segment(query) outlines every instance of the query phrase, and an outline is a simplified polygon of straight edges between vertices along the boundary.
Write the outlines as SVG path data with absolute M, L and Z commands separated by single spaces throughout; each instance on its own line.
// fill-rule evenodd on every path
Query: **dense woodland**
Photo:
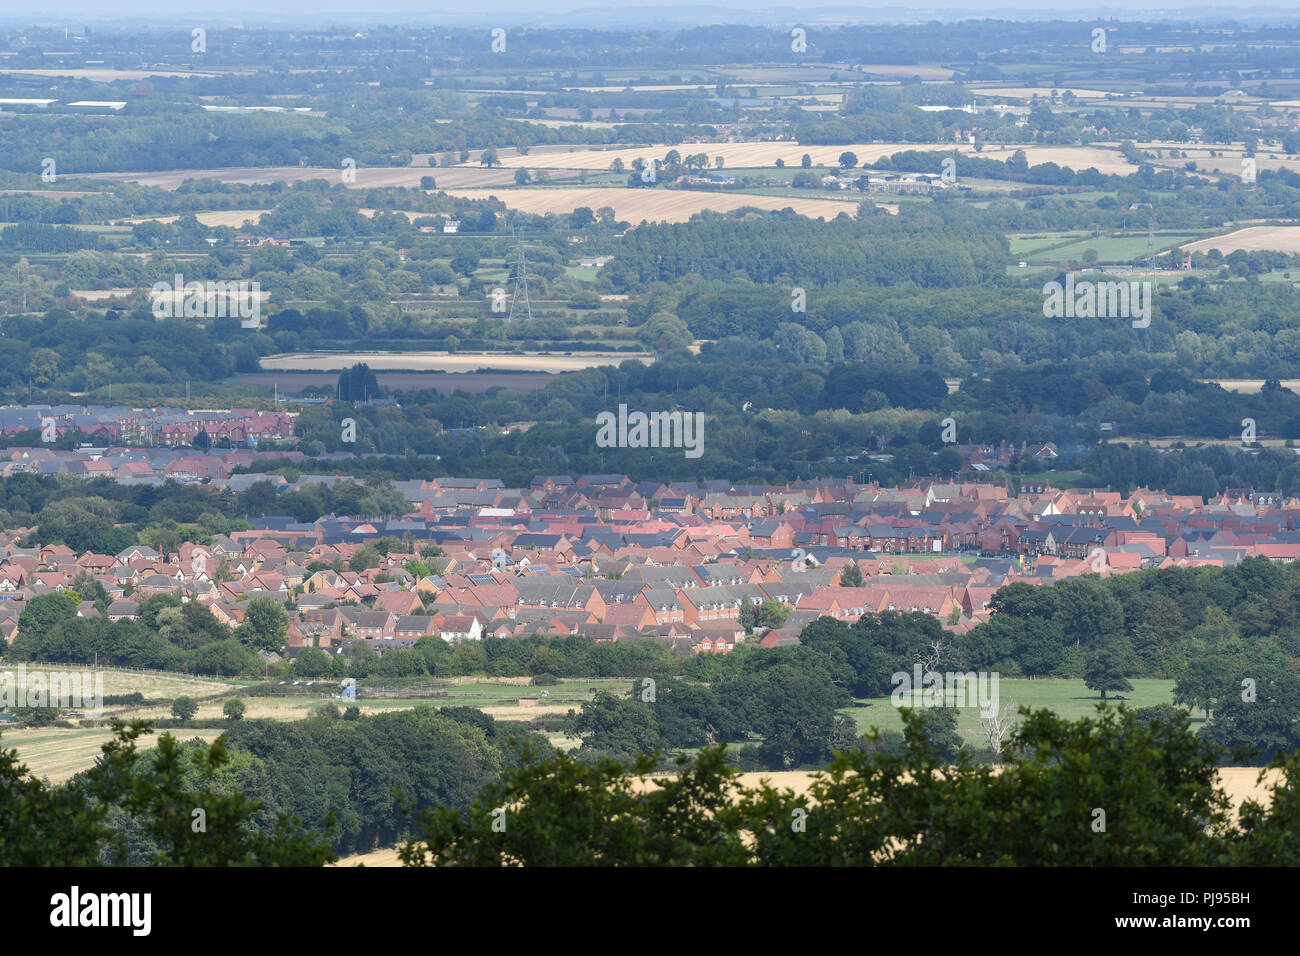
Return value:
M 442 809 L 422 814 L 418 837 L 402 848 L 407 865 L 540 866 L 676 865 L 685 866 L 984 866 L 1295 865 L 1296 757 L 1291 753 L 1268 810 L 1251 800 L 1237 823 L 1216 780 L 1218 748 L 1193 736 L 1182 718 L 1112 710 L 1071 722 L 1043 710 L 1027 716 L 997 768 L 960 758 L 955 763 L 933 741 L 919 712 L 910 712 L 902 746 L 885 749 L 878 737 L 868 746 L 839 754 L 806 794 L 738 781 L 721 748 L 707 748 L 674 779 L 648 789 L 635 787 L 635 776 L 651 769 L 654 760 L 645 757 L 630 768 L 612 760 L 586 766 L 575 756 L 535 751 L 486 789 L 469 810 Z M 1090 827 L 1100 804 L 1109 814 L 1104 828 Z M 526 808 L 509 814 L 505 828 L 492 829 L 503 808 Z

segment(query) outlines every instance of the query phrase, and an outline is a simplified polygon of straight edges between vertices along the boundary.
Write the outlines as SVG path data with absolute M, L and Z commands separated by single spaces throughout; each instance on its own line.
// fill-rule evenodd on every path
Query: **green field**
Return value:
M 1255 276 L 1260 282 L 1284 283 L 1297 284 L 1300 280 L 1300 270 L 1288 270 L 1284 271 L 1276 271 Z M 1229 282 L 1242 282 L 1246 281 L 1243 277 L 1235 277 Z
M 999 702 L 1034 708 L 1048 708 L 1063 718 L 1074 719 L 1093 715 L 1100 699 L 1097 693 L 1086 688 L 1082 680 L 1042 679 L 1006 679 L 998 681 Z M 865 732 L 873 726 L 883 730 L 901 731 L 903 726 L 900 712 L 887 696 L 857 701 L 856 705 L 839 710 L 855 719 L 860 732 Z M 1138 680 L 1131 680 L 1134 690 L 1125 694 L 1122 703 L 1134 708 L 1172 703 L 1173 680 L 1150 679 Z M 983 746 L 984 740 L 978 707 L 958 708 L 958 730 L 968 745 Z M 1192 715 L 1192 725 L 1198 728 L 1203 722 L 1203 716 Z M 1108 696 L 1108 701 L 1117 700 L 1113 694 Z
M 1084 253 L 1090 249 L 1096 252 L 1100 263 L 1128 263 L 1146 256 L 1148 249 L 1146 233 L 1139 233 L 1125 236 L 1082 238 L 1068 244 L 1042 249 L 1029 255 L 1026 261 L 1032 264 L 1082 262 Z M 1191 241 L 1205 237 L 1207 233 L 1157 233 L 1154 237 L 1154 251 L 1158 255 Z
M 1087 234 L 1081 232 L 1068 232 L 1043 235 L 1008 236 L 1010 250 L 1013 255 L 1021 255 L 1051 248 L 1069 240 L 1083 237 Z

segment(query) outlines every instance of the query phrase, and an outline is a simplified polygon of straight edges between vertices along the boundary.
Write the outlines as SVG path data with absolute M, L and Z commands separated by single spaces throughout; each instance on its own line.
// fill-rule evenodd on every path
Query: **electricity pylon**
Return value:
M 518 236 L 517 230 L 512 229 L 515 235 L 516 243 L 516 254 L 513 275 L 513 285 L 509 320 L 513 321 L 516 317 L 532 319 L 528 285 L 527 265 L 524 247 Z

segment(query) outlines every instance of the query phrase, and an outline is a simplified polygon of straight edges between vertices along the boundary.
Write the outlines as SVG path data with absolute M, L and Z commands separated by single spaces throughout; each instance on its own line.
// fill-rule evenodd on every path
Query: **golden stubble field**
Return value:
M 717 156 L 723 157 L 724 166 L 720 173 L 726 175 L 726 168 L 774 167 L 777 159 L 782 159 L 787 168 L 798 168 L 803 155 L 807 153 L 813 166 L 836 166 L 842 153 L 853 152 L 860 164 L 873 162 L 901 151 L 948 152 L 955 150 L 962 154 L 1004 161 L 1022 148 L 1031 166 L 1051 162 L 1078 170 L 1095 167 L 1100 173 L 1126 175 L 1136 170 L 1114 147 L 1098 146 L 1075 147 L 985 145 L 978 152 L 972 144 L 932 143 L 869 143 L 827 146 L 788 142 L 771 141 L 767 142 L 656 144 L 637 147 L 617 147 L 597 149 L 572 148 L 569 152 L 539 152 L 535 150 L 526 155 L 498 153 L 505 168 L 607 170 L 615 158 L 621 158 L 629 170 L 633 159 L 661 159 L 672 148 L 684 156 L 704 152 L 712 165 Z
M 22 729 L 0 724 L 0 747 L 17 749 L 20 758 L 37 777 L 47 777 L 56 784 L 93 765 L 102 752 L 102 745 L 113 737 L 111 728 L 38 728 Z M 217 680 L 162 674 L 102 669 L 103 682 L 102 693 L 106 696 L 139 692 L 147 699 L 174 699 L 180 696 L 189 696 L 197 699 L 234 690 L 237 685 Z M 173 734 L 182 739 L 190 739 L 197 736 L 209 741 L 217 737 L 221 731 L 213 729 L 181 729 Z M 93 668 L 69 665 L 66 667 L 33 667 L 25 669 L 27 674 L 57 672 L 91 672 Z M 127 707 L 104 706 L 103 717 L 139 718 L 141 711 Z M 160 733 L 156 732 L 140 739 L 139 748 L 146 749 L 155 746 Z M 8 665 L 0 669 L 17 677 L 20 665 Z
M 331 700 L 341 709 L 356 704 L 365 715 L 408 709 L 429 701 L 404 700 L 387 703 L 375 701 L 346 701 L 340 698 L 304 695 L 288 697 L 239 697 L 245 705 L 244 719 L 271 719 L 281 721 L 296 721 L 308 718 L 312 711 Z M 228 697 L 200 702 L 196 718 L 202 720 L 223 720 L 223 707 Z M 171 717 L 170 704 L 156 707 L 130 709 L 130 719 L 154 720 Z M 174 735 L 190 735 L 189 729 L 172 730 Z
M 814 166 L 836 165 L 842 152 L 851 151 L 858 156 L 859 162 L 872 161 L 907 148 L 926 150 L 947 150 L 953 148 L 946 145 L 863 144 L 834 146 L 805 145 L 794 142 L 769 142 L 654 144 L 637 147 L 581 148 L 540 153 L 534 149 L 527 155 L 498 153 L 506 168 L 608 170 L 615 158 L 621 158 L 629 170 L 634 159 L 659 160 L 671 150 L 675 149 L 684 156 L 706 152 L 711 166 L 718 155 L 723 157 L 725 167 L 774 167 L 777 159 L 782 159 L 787 167 L 798 168 L 803 154 L 808 153 Z
M 467 199 L 498 198 L 510 208 L 533 214 L 566 214 L 584 206 L 594 210 L 607 206 L 613 208 L 618 219 L 629 222 L 686 222 L 694 215 L 706 209 L 722 213 L 748 206 L 766 210 L 794 209 L 796 213 L 813 218 L 833 219 L 842 212 L 855 217 L 858 207 L 858 201 L 810 199 L 731 192 L 711 192 L 681 189 L 581 188 L 525 188 L 498 191 L 449 189 L 448 193 Z
M 225 210 L 195 213 L 195 218 L 203 225 L 210 227 L 226 227 L 239 228 L 246 222 L 257 223 L 260 217 L 269 211 L 264 209 L 254 210 Z M 176 215 L 153 217 L 138 217 L 122 220 L 122 222 L 133 224 L 151 221 L 167 224 L 175 222 L 182 216 Z
M 113 732 L 107 728 L 33 728 L 29 729 L 4 729 L 0 738 L 0 746 L 17 750 L 20 760 L 37 778 L 47 778 L 52 783 L 60 783 L 91 767 L 102 753 L 102 746 L 113 738 Z M 198 737 L 210 743 L 218 737 L 222 731 L 215 729 L 178 729 L 170 732 L 179 740 L 189 740 Z M 156 731 L 137 740 L 138 749 L 145 750 L 155 747 L 161 734 Z
M 971 144 L 960 148 L 962 154 L 1001 161 L 1005 161 L 1022 149 L 1030 166 L 1052 163 L 1078 171 L 1093 167 L 1105 175 L 1128 175 L 1136 171 L 1137 167 L 1127 161 L 1117 149 L 1103 146 L 1069 147 L 1041 146 L 990 145 L 977 152 Z M 960 176 L 960 164 L 958 170 Z
M 1189 252 L 1207 252 L 1212 249 L 1219 249 L 1225 256 L 1240 249 L 1248 252 L 1266 250 L 1295 254 L 1300 253 L 1300 226 L 1253 226 L 1240 229 L 1218 236 L 1200 240 L 1183 246 L 1183 250 Z
M 805 152 L 815 166 L 837 166 L 840 154 L 853 151 L 860 163 L 870 163 L 900 151 L 949 152 L 1000 160 L 1008 159 L 1017 149 L 1023 149 L 1031 166 L 1051 162 L 1078 170 L 1094 167 L 1104 174 L 1127 175 L 1135 170 L 1113 146 L 1060 147 L 1052 146 L 984 146 L 978 152 L 972 144 L 930 143 L 879 143 L 826 146 L 774 141 L 770 142 L 655 144 L 636 147 L 537 147 L 524 156 L 514 149 L 499 149 L 501 165 L 490 169 L 479 165 L 481 151 L 475 151 L 467 163 L 448 167 L 429 167 L 420 161 L 408 167 L 358 167 L 351 181 L 344 183 L 341 168 L 283 166 L 269 167 L 237 167 L 156 171 L 124 171 L 88 174 L 83 178 L 130 182 L 174 190 L 188 180 L 212 180 L 235 184 L 293 183 L 316 179 L 342 183 L 351 189 L 419 188 L 422 177 L 434 176 L 437 189 L 472 198 L 487 198 L 469 191 L 512 185 L 516 168 L 606 172 L 615 158 L 621 158 L 628 169 L 634 159 L 660 159 L 672 148 L 685 155 L 704 152 L 711 162 L 721 155 L 725 168 L 771 168 L 781 158 L 789 168 L 797 168 Z M 552 211 L 568 202 L 557 194 L 549 202 L 542 199 L 515 200 L 516 208 L 543 212 Z M 787 200 L 774 207 L 777 197 L 753 196 L 749 204 L 767 208 L 835 200 Z M 238 210 L 203 213 L 215 217 L 208 225 L 239 225 L 228 218 L 249 212 Z M 526 196 L 543 191 L 561 194 L 563 190 L 511 189 Z M 1271 160 L 1259 159 L 1259 169 L 1270 168 Z M 719 205 L 707 207 L 722 210 L 736 207 Z M 568 212 L 577 207 L 571 204 L 560 211 Z M 682 199 L 683 210 L 692 204 Z M 574 192 L 595 192 L 578 188 Z M 629 219 L 634 213 L 619 215 Z
M 183 695 L 197 698 L 226 692 L 235 689 L 238 685 L 228 682 L 200 677 L 101 668 L 97 670 L 88 665 L 71 664 L 63 666 L 5 664 L 0 666 L 0 672 L 13 674 L 16 681 L 21 667 L 26 675 L 75 672 L 103 674 L 103 695 L 119 695 L 139 692 L 146 698 L 173 698 Z
M 301 353 L 271 356 L 262 359 L 262 368 L 270 370 L 337 371 L 363 361 L 373 370 L 403 370 L 457 372 L 471 372 L 481 368 L 503 369 L 554 373 L 580 370 L 605 365 L 616 365 L 631 358 L 650 365 L 655 357 L 649 353 L 583 352 L 570 355 L 525 353 L 521 354 L 504 353 L 382 352 L 356 352 L 352 353 Z
M 1214 175 L 1238 177 L 1243 173 L 1243 154 L 1239 152 L 1233 155 L 1196 159 L 1197 169 L 1194 174 L 1200 174 L 1202 178 Z M 1291 172 L 1300 172 L 1300 157 L 1285 157 L 1284 154 L 1276 158 L 1271 158 L 1261 149 L 1254 158 L 1256 175 L 1266 171 L 1287 170 Z M 1183 169 L 1186 159 L 1161 158 L 1153 161 L 1155 165 L 1176 169 Z
M 505 169 L 470 166 L 430 168 L 426 166 L 396 167 L 356 167 L 354 179 L 344 183 L 341 168 L 303 167 L 242 167 L 136 172 L 118 172 L 87 174 L 84 178 L 128 182 L 174 190 L 188 180 L 213 180 L 235 184 L 270 184 L 280 182 L 292 183 L 318 179 L 345 185 L 350 189 L 368 189 L 398 187 L 419 188 L 422 176 L 434 176 L 438 188 L 506 185 L 514 182 L 514 173 Z
M 1226 767 L 1219 770 L 1219 786 L 1229 798 L 1234 812 L 1238 812 L 1245 799 L 1251 799 L 1266 805 L 1272 797 L 1268 788 L 1282 780 L 1281 771 L 1267 770 L 1261 782 L 1259 768 L 1239 767 Z M 739 782 L 746 788 L 757 786 L 762 780 L 779 790 L 789 790 L 799 796 L 807 795 L 815 773 L 809 771 L 785 771 L 781 772 L 756 772 L 739 774 Z M 396 848 L 387 848 L 341 858 L 334 866 L 367 866 L 396 867 L 401 865 Z M 655 787 L 654 778 L 634 780 L 634 791 L 646 792 Z
M 197 77 L 208 77 L 239 73 L 247 74 L 253 71 L 194 71 L 94 68 L 74 68 L 40 69 L 0 67 L 0 74 L 16 73 L 49 77 L 68 77 L 96 82 L 136 81 L 152 78 Z
M 1076 99 L 1103 99 L 1113 94 L 1109 91 L 1085 88 L 1065 87 L 972 87 L 971 91 L 977 95 L 995 99 L 1001 98 L 1030 100 L 1036 96 L 1042 99 L 1049 99 L 1053 91 L 1063 95 L 1071 92 Z
M 1202 381 L 1214 383 L 1228 391 L 1239 392 L 1243 394 L 1256 394 L 1261 391 L 1265 380 L 1261 379 L 1206 379 Z M 1280 379 L 1280 387 L 1296 392 L 1300 392 L 1300 379 Z

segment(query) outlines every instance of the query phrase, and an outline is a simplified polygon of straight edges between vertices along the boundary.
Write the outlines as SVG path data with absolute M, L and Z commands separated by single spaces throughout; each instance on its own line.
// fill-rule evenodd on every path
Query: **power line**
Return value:
M 514 270 L 514 283 L 512 291 L 509 320 L 513 321 L 517 316 L 521 318 L 525 316 L 531 321 L 531 304 L 529 296 L 526 256 L 524 246 L 517 232 L 512 228 L 516 241 L 516 260 Z M 522 308 L 520 304 L 522 294 Z

